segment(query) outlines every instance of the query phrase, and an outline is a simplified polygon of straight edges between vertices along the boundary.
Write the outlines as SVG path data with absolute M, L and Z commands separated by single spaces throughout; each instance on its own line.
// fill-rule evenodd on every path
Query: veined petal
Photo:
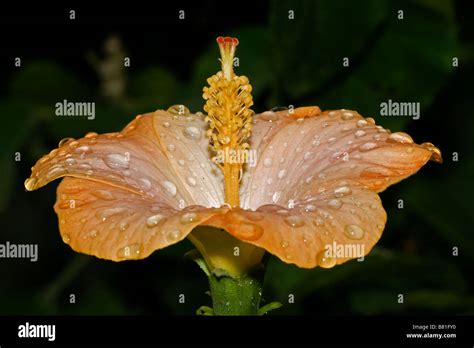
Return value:
M 204 224 L 225 229 L 235 237 L 241 240 L 265 249 L 287 263 L 294 263 L 300 267 L 309 268 L 317 266 L 328 268 L 355 258 L 359 258 L 369 253 L 381 236 L 386 220 L 386 214 L 382 206 L 378 194 L 359 183 L 339 180 L 326 182 L 318 187 L 313 194 L 301 197 L 295 197 L 290 209 L 274 204 L 261 206 L 256 211 L 246 210 L 231 210 L 223 215 L 217 215 L 208 220 Z M 330 254 L 325 254 L 329 250 Z
M 69 176 L 102 183 L 137 194 L 146 196 L 171 207 L 181 209 L 189 205 L 200 205 L 208 207 L 220 207 L 223 202 L 222 178 L 208 158 L 208 143 L 201 135 L 206 126 L 203 118 L 195 115 L 177 115 L 159 110 L 154 113 L 139 116 L 120 132 L 98 135 L 92 132 L 80 139 L 62 142 L 61 146 L 39 160 L 32 170 L 32 176 L 24 183 L 28 190 L 33 190 L 41 187 L 53 180 L 65 176 Z
M 114 261 L 146 258 L 154 251 L 178 242 L 187 237 L 193 228 L 214 215 L 223 213 L 228 208 L 208 208 L 201 206 L 189 206 L 185 209 L 179 210 L 163 202 L 157 202 L 149 196 L 133 192 L 123 188 L 97 181 L 66 177 L 60 184 L 57 191 L 57 201 L 54 207 L 59 219 L 59 226 L 63 241 L 71 246 L 75 251 Z
M 247 167 L 247 172 L 243 178 L 241 193 L 241 206 L 245 209 L 255 209 L 262 205 L 269 204 L 283 205 L 291 199 L 314 193 L 316 188 L 324 183 L 336 180 L 348 180 L 362 184 L 374 191 L 378 192 L 416 172 L 431 158 L 440 159 L 439 150 L 431 144 L 416 145 L 406 133 L 391 133 L 375 124 L 372 118 L 365 119 L 356 112 L 347 110 L 327 111 L 321 113 L 317 107 L 296 108 L 292 114 L 288 111 L 268 112 L 256 115 L 253 133 L 257 135 L 251 145 L 257 151 L 258 161 L 255 167 Z

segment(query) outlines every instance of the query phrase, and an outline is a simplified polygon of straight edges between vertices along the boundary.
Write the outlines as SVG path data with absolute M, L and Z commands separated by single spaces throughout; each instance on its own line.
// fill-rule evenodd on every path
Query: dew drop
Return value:
M 346 196 L 352 193 L 351 189 L 347 186 L 340 186 L 342 187 L 337 187 L 334 192 L 336 197 L 339 198 Z
M 92 230 L 87 233 L 82 237 L 85 239 L 89 238 L 91 239 L 95 239 L 98 235 L 98 231 L 94 229 L 95 230 Z
M 361 128 L 369 124 L 368 123 L 366 120 L 358 120 L 356 124 L 357 127 Z
M 166 111 L 175 115 L 186 115 L 190 114 L 190 111 L 185 105 L 179 104 L 171 106 Z
M 304 209 L 307 212 L 311 212 L 316 211 L 316 206 L 312 204 L 307 204 Z
M 112 169 L 128 169 L 129 167 L 129 158 L 123 155 L 119 154 L 108 154 L 104 159 L 105 164 Z
M 356 240 L 359 240 L 363 238 L 364 234 L 364 230 L 358 226 L 356 225 L 351 225 L 353 224 L 349 225 L 346 225 L 344 229 L 344 235 L 348 238 Z
M 341 117 L 344 120 L 348 120 L 353 118 L 354 116 L 354 114 L 350 112 L 344 112 Z
M 174 183 L 173 183 L 169 181 L 163 181 L 162 183 L 168 193 L 169 193 L 173 196 L 175 196 L 177 192 L 177 188 Z
M 319 267 L 326 268 L 331 268 L 335 266 L 337 261 L 336 258 L 334 258 L 328 255 L 326 250 L 323 250 L 317 254 L 317 262 Z
M 144 178 L 140 178 L 139 180 L 138 178 L 138 183 L 140 188 L 145 191 L 149 191 L 152 187 L 152 183 L 148 179 Z
M 110 201 L 115 199 L 115 197 L 113 195 L 113 194 L 106 190 L 97 190 L 92 192 L 93 195 L 101 199 Z
M 71 240 L 71 238 L 69 234 L 65 233 L 66 234 L 62 234 L 61 236 L 64 243 L 69 244 Z
M 413 139 L 407 134 L 403 132 L 397 132 L 390 134 L 391 135 L 387 138 L 387 142 L 404 143 L 413 143 Z
M 75 153 L 80 154 L 85 154 L 92 153 L 92 151 L 89 146 L 85 145 L 81 146 L 75 149 Z
M 275 191 L 273 195 L 272 194 L 272 199 L 273 203 L 277 203 L 279 200 L 281 196 L 281 191 Z
M 71 158 L 68 158 L 65 160 L 65 164 L 69 166 L 73 165 L 77 163 L 75 159 Z
M 281 179 L 285 178 L 287 174 L 287 170 L 285 169 L 281 169 L 278 173 L 278 178 Z
M 109 208 L 99 211 L 95 214 L 96 217 L 103 222 L 107 220 L 109 218 L 115 215 L 119 215 L 128 212 L 128 209 L 123 207 L 116 207 L 114 208 Z
M 328 144 L 332 144 L 336 142 L 337 139 L 334 137 L 332 137 L 328 139 L 327 142 Z
M 31 191 L 35 189 L 35 186 L 37 182 L 37 179 L 35 178 L 27 178 L 24 183 L 26 190 Z
M 180 230 L 173 230 L 166 233 L 166 235 L 167 240 L 172 243 L 177 241 L 180 240 L 182 233 Z
M 180 219 L 180 222 L 183 224 L 191 223 L 194 222 L 199 219 L 199 217 L 197 213 L 191 212 L 192 213 L 187 213 L 183 215 Z
M 202 134 L 200 129 L 196 127 L 192 126 L 188 126 L 190 127 L 186 127 L 183 131 L 184 136 L 187 138 L 195 140 L 200 140 Z
M 262 227 L 258 225 L 251 223 L 246 222 L 242 222 L 239 226 L 239 228 L 237 232 L 238 234 L 239 239 L 250 241 L 259 240 L 257 239 L 261 238 L 264 232 Z
M 365 135 L 366 133 L 366 132 L 362 130 L 359 130 L 355 132 L 355 137 L 358 138 L 359 138 Z
M 314 153 L 312 152 L 306 152 L 304 155 L 304 159 L 305 161 L 308 160 L 312 159 L 314 155 Z
M 186 180 L 189 185 L 194 187 L 195 185 L 196 187 L 197 183 L 196 179 L 193 179 L 195 178 L 189 176 Z
M 146 222 L 148 228 L 149 227 L 154 227 L 158 225 L 161 222 L 165 220 L 165 216 L 160 214 L 156 214 L 149 217 Z
M 168 150 L 172 152 L 173 151 L 177 148 L 176 147 L 174 144 L 169 144 L 167 147 Z
M 377 144 L 372 142 L 367 142 L 359 147 L 359 150 L 363 152 L 371 150 L 376 148 L 377 146 Z
M 291 215 L 293 216 L 286 217 L 284 220 L 286 224 L 292 227 L 301 227 L 305 225 L 305 223 L 301 216 L 295 215 Z
M 342 205 L 342 202 L 338 199 L 333 199 L 328 202 L 328 206 L 329 206 L 334 209 L 340 209 Z
M 170 123 L 168 122 L 164 122 L 163 125 L 165 128 L 169 128 L 170 127 Z
M 139 257 L 141 252 L 141 245 L 137 243 L 136 243 L 124 247 L 118 250 L 117 255 L 118 258 L 125 259 L 135 259 Z
M 51 179 L 56 178 L 62 175 L 67 173 L 67 170 L 62 166 L 52 166 L 46 175 L 47 180 L 48 179 Z
M 119 224 L 119 230 L 122 232 L 128 229 L 129 225 L 128 223 L 124 222 L 123 222 Z
M 68 137 L 69 138 L 65 138 L 59 141 L 58 146 L 59 147 L 60 147 L 67 144 L 68 143 L 75 140 L 74 138 Z
M 272 122 L 277 120 L 278 119 L 278 115 L 275 112 L 271 111 L 267 111 L 262 113 L 259 115 L 259 118 L 265 121 L 267 121 Z
M 268 157 L 264 159 L 264 166 L 268 168 L 269 167 L 271 167 L 273 163 L 273 159 L 272 158 L 268 158 Z

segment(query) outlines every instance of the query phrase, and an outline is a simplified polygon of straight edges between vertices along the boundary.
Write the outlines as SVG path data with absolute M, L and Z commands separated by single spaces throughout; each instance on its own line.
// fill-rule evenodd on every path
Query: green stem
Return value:
M 234 278 L 227 276 L 221 276 L 211 275 L 209 277 L 210 287 L 213 304 L 213 315 L 220 315 L 228 316 L 237 315 L 258 315 L 260 302 L 262 291 L 262 284 L 261 277 L 247 276 L 240 278 Z

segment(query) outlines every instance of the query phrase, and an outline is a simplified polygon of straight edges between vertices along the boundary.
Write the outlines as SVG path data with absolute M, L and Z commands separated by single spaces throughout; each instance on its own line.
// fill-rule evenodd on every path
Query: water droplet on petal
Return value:
M 187 179 L 186 180 L 189 185 L 194 187 L 195 185 L 196 187 L 197 183 L 196 179 L 195 179 L 192 177 L 187 177 Z
M 286 217 L 284 220 L 286 224 L 292 227 L 300 227 L 305 225 L 303 218 L 297 215 L 291 215 L 293 216 Z
M 340 209 L 342 205 L 342 202 L 338 199 L 333 199 L 328 202 L 328 206 L 330 206 L 332 208 L 336 209 Z
M 63 166 L 57 165 L 59 166 L 54 166 L 50 168 L 50 169 L 46 175 L 46 178 L 50 180 L 58 177 L 62 175 L 67 173 L 67 171 Z
M 368 123 L 366 120 L 358 120 L 356 124 L 357 127 L 361 128 L 369 124 Z
M 81 145 L 83 146 L 78 147 L 75 149 L 75 153 L 80 154 L 85 154 L 92 153 L 92 151 L 89 146 L 85 145 Z
M 177 188 L 174 183 L 173 183 L 169 181 L 163 181 L 162 183 L 168 193 L 169 193 L 173 196 L 175 196 L 177 192 Z
M 60 141 L 58 145 L 58 147 L 60 147 L 67 144 L 68 143 L 75 140 L 74 138 L 68 137 L 69 138 L 65 138 L 61 140 Z
M 61 236 L 64 243 L 69 244 L 71 240 L 71 238 L 69 234 L 65 233 L 66 234 L 62 234 Z
M 306 152 L 304 155 L 304 160 L 309 160 L 313 158 L 314 153 L 312 152 Z
M 336 197 L 339 198 L 346 196 L 352 193 L 351 189 L 347 186 L 340 186 L 342 187 L 337 187 L 334 192 Z
M 72 149 L 78 146 L 79 144 L 79 142 L 75 140 L 71 140 L 73 141 L 68 142 L 68 146 Z
M 65 164 L 69 166 L 73 165 L 77 163 L 75 159 L 73 158 L 68 158 L 65 160 Z
M 307 204 L 309 205 L 306 205 L 304 209 L 306 212 L 315 211 L 316 211 L 316 206 L 312 204 Z
M 187 213 L 182 216 L 180 220 L 181 223 L 185 224 L 189 223 L 194 222 L 199 219 L 199 215 L 196 213 L 190 212 L 192 213 Z
M 170 127 L 170 123 L 168 122 L 164 122 L 163 125 L 165 128 L 169 128 Z
M 176 147 L 174 144 L 169 144 L 167 147 L 168 150 L 170 151 L 174 151 Z
M 113 208 L 108 208 L 97 212 L 95 215 L 98 219 L 104 222 L 105 221 L 112 216 L 116 215 L 120 215 L 125 213 L 128 212 L 128 209 L 123 207 L 117 207 Z
M 182 233 L 180 230 L 173 230 L 166 233 L 166 238 L 168 242 L 173 243 L 178 241 L 179 240 L 180 240 Z
M 337 262 L 336 258 L 332 257 L 328 255 L 327 254 L 326 250 L 322 250 L 324 251 L 319 252 L 316 257 L 318 266 L 324 268 L 331 268 L 335 266 Z
M 413 143 L 413 139 L 407 134 L 403 132 L 397 132 L 390 134 L 391 135 L 387 138 L 387 142 L 404 143 Z
M 259 115 L 259 119 L 263 119 L 261 120 L 272 122 L 277 120 L 278 119 L 278 115 L 275 112 L 271 111 L 267 111 L 260 114 Z
M 141 252 L 141 245 L 137 243 L 136 243 L 124 247 L 118 250 L 117 255 L 118 258 L 125 259 L 135 259 L 139 257 Z
M 201 139 L 201 135 L 202 135 L 201 131 L 199 128 L 192 126 L 188 126 L 190 127 L 186 127 L 183 131 L 184 136 L 190 139 L 199 140 Z
M 95 230 L 92 230 L 86 233 L 83 237 L 83 239 L 88 239 L 86 238 L 95 239 L 98 235 L 98 231 L 94 229 Z
M 138 183 L 140 188 L 145 191 L 149 191 L 152 187 L 152 183 L 148 179 L 144 178 L 140 178 L 139 180 L 138 178 Z
M 126 156 L 119 154 L 108 154 L 104 159 L 105 164 L 111 168 L 112 169 L 128 169 L 129 167 L 129 160 L 128 156 Z
M 336 142 L 337 139 L 334 137 L 332 137 L 328 139 L 327 142 L 328 144 L 332 144 Z
M 376 148 L 377 146 L 377 144 L 372 142 L 367 142 L 359 147 L 359 150 L 363 152 L 371 150 Z
M 95 190 L 97 191 L 93 191 L 92 194 L 97 197 L 104 200 L 114 200 L 115 198 L 113 195 L 113 194 L 106 190 Z
M 281 179 L 285 178 L 287 174 L 287 170 L 285 169 L 281 169 L 278 173 L 278 178 Z
M 148 218 L 146 223 L 149 228 L 157 226 L 160 222 L 165 221 L 165 216 L 160 214 L 155 214 L 157 215 L 153 215 Z
M 35 178 L 27 178 L 24 183 L 26 190 L 31 191 L 35 189 L 35 186 L 37 182 L 37 179 Z
M 271 158 L 265 158 L 264 161 L 264 166 L 268 168 L 269 167 L 271 167 L 273 163 L 273 159 Z
M 184 166 L 185 165 L 185 161 L 183 159 L 179 159 L 178 162 L 178 163 L 180 166 Z
M 122 232 L 128 229 L 129 225 L 128 223 L 124 222 L 123 222 L 119 224 L 119 230 Z
M 255 221 L 260 221 L 264 219 L 264 215 L 258 212 L 247 212 L 246 216 L 248 220 Z
M 348 120 L 354 117 L 354 114 L 350 112 L 344 112 L 341 117 L 344 120 Z
M 358 226 L 356 225 L 351 225 L 353 224 L 349 225 L 346 225 L 344 229 L 344 235 L 348 238 L 356 240 L 359 240 L 363 238 L 364 234 L 364 230 Z
M 277 191 L 272 195 L 272 199 L 273 203 L 277 203 L 281 196 L 281 191 Z
M 355 132 L 355 137 L 358 138 L 363 136 L 367 133 L 366 132 L 362 130 L 359 130 Z
M 261 238 L 264 232 L 263 228 L 261 226 L 251 223 L 246 222 L 242 222 L 239 226 L 237 230 L 235 231 L 237 234 L 239 239 L 250 241 L 259 240 L 257 239 Z
M 171 106 L 167 109 L 167 112 L 177 115 L 186 115 L 190 114 L 190 111 L 185 105 L 179 104 Z

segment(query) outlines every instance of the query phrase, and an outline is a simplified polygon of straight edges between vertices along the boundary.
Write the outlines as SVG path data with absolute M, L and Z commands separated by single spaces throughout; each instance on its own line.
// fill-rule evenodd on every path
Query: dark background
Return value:
M 182 257 L 193 246 L 187 241 L 161 251 L 142 261 L 115 263 L 75 253 L 61 240 L 53 207 L 57 182 L 32 193 L 25 192 L 23 183 L 37 159 L 57 146 L 57 142 L 64 137 L 81 137 L 88 131 L 105 132 L 118 131 L 137 114 L 182 103 L 194 112 L 202 110 L 201 92 L 205 79 L 220 69 L 215 38 L 220 35 L 233 35 L 240 39 L 238 74 L 247 74 L 254 88 L 255 111 L 260 112 L 275 106 L 319 105 L 323 109 L 353 109 L 394 131 L 407 131 L 418 143 L 429 141 L 439 146 L 445 156 L 443 165 L 430 163 L 417 174 L 381 194 L 388 216 L 387 226 L 380 241 L 363 264 L 353 261 L 329 270 L 302 270 L 270 257 L 263 298 L 266 302 L 281 301 L 285 306 L 271 314 L 472 314 L 474 310 L 473 277 L 474 243 L 472 206 L 474 169 L 472 100 L 474 11 L 467 1 L 328 1 L 281 1 L 169 3 L 165 4 L 82 8 L 77 6 L 49 8 L 26 6 L 0 9 L 0 165 L 0 243 L 38 243 L 39 262 L 0 259 L 0 314 L 193 314 L 200 305 L 211 305 L 206 277 L 195 264 Z M 103 44 L 109 35 L 118 35 L 132 63 L 127 70 L 126 94 L 113 100 L 100 96 L 100 77 L 86 59 L 87 52 L 94 52 L 104 59 Z M 96 120 L 55 117 L 53 104 L 63 101 L 96 101 Z M 389 100 L 421 103 L 421 118 L 415 121 L 408 117 L 380 117 L 380 103 Z M 76 20 L 68 20 L 69 9 L 76 9 Z M 14 67 L 14 57 L 22 57 L 22 67 Z M 350 67 L 342 67 L 342 57 L 350 57 Z M 178 294 L 186 294 L 186 303 L 178 303 Z M 452 67 L 452 57 L 459 57 L 459 67 Z M 76 294 L 76 304 L 69 304 L 69 294 Z M 295 295 L 295 304 L 288 304 L 288 294 Z M 288 20 L 288 10 L 294 10 L 295 20 Z M 178 12 L 185 10 L 185 20 L 178 20 Z M 396 207 L 400 198 L 405 202 L 403 210 Z M 398 20 L 398 10 L 404 10 L 404 20 Z M 398 294 L 404 294 L 404 304 L 398 304 Z M 15 152 L 20 152 L 22 161 L 15 161 Z M 459 256 L 453 256 L 453 247 L 459 248 Z M 458 153 L 459 161 L 453 161 L 453 152 Z

